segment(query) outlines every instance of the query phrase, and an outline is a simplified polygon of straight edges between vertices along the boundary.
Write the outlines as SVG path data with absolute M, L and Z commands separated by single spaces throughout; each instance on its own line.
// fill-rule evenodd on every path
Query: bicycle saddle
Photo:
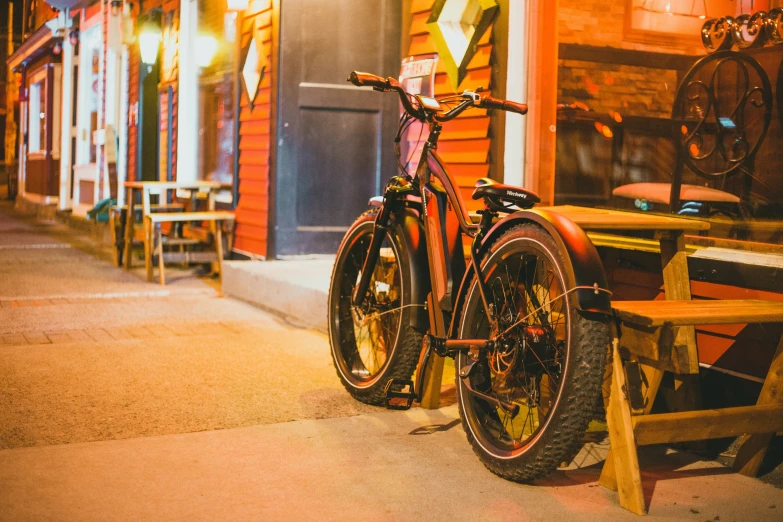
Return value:
M 512 211 L 511 206 L 515 206 L 521 209 L 528 209 L 540 202 L 540 198 L 533 192 L 523 188 L 499 183 L 488 178 L 481 178 L 476 182 L 472 197 L 473 200 L 484 198 L 491 210 L 502 212 L 507 212 Z

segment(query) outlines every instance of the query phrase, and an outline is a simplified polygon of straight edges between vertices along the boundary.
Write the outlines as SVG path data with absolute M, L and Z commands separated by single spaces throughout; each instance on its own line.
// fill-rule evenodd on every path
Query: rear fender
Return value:
M 611 303 L 607 280 L 601 259 L 595 247 L 582 229 L 570 220 L 558 213 L 543 209 L 531 209 L 510 214 L 499 221 L 491 228 L 482 241 L 477 257 L 481 259 L 497 238 L 510 228 L 525 223 L 533 223 L 543 228 L 552 236 L 561 252 L 565 253 L 566 268 L 574 274 L 575 286 L 588 288 L 576 290 L 578 307 L 582 312 L 605 314 L 611 314 Z M 467 291 L 474 274 L 472 263 L 468 268 L 461 284 L 450 329 L 450 336 L 454 337 L 457 333 L 458 324 Z

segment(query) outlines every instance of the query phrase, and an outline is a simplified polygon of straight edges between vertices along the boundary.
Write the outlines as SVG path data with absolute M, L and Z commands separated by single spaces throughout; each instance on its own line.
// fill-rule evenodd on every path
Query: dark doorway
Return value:
M 137 174 L 137 179 L 143 181 L 159 181 L 159 109 L 159 96 L 158 85 L 160 78 L 160 59 L 154 65 L 140 64 L 140 75 L 139 94 L 137 163 L 139 170 Z
M 386 76 L 399 75 L 401 12 L 399 0 L 287 0 L 281 4 L 276 185 L 274 255 L 333 253 L 351 222 L 365 209 L 369 198 L 380 194 L 383 183 L 397 171 L 392 147 L 399 114 L 398 100 L 395 96 L 354 87 L 345 81 L 352 69 Z

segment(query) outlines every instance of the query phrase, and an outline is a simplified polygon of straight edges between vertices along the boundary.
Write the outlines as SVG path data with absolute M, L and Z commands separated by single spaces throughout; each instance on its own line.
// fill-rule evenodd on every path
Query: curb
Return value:
M 327 306 L 328 288 L 333 258 L 311 260 L 269 261 L 225 261 L 223 265 L 223 291 L 225 296 L 238 299 L 281 316 L 297 325 L 325 332 L 327 331 Z

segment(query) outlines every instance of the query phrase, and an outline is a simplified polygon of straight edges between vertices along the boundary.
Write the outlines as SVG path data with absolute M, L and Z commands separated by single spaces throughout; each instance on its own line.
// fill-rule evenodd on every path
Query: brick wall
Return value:
M 594 111 L 602 113 L 613 111 L 636 116 L 665 117 L 670 116 L 678 83 L 678 72 L 673 70 L 654 69 L 637 66 L 598 63 L 572 60 L 559 60 L 558 79 L 558 99 L 566 102 L 583 101 Z
M 670 115 L 678 83 L 677 71 L 626 65 L 560 59 L 559 63 L 558 80 L 558 100 L 565 102 L 581 101 L 597 112 L 617 111 L 624 115 L 666 117 Z M 690 45 L 671 41 L 669 45 L 633 41 L 626 37 L 624 28 L 627 5 L 626 0 L 560 0 L 558 7 L 558 35 L 560 44 L 571 44 L 649 52 L 675 54 L 703 55 L 706 51 L 698 45 L 698 35 L 694 34 Z

